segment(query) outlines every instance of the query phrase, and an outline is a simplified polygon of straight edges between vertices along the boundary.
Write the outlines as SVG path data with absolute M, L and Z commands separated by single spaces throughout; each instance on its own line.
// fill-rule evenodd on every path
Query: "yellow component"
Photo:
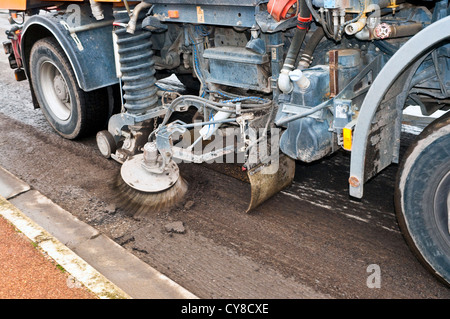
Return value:
M 0 9 L 19 10 L 25 10 L 27 7 L 27 0 L 0 0 Z
M 174 19 L 180 18 L 179 17 L 179 11 L 177 10 L 168 10 L 168 17 Z
M 345 127 L 343 130 L 343 148 L 348 151 L 351 151 L 352 147 L 352 135 L 353 133 L 352 128 Z
M 396 4 L 396 0 L 391 0 L 390 2 L 392 3 L 386 7 L 388 8 L 396 8 L 400 6 Z
M 32 8 L 43 8 L 52 6 L 61 2 L 83 2 L 86 0 L 28 0 L 0 0 L 0 9 L 12 10 L 23 11 Z M 94 0 L 97 2 L 122 3 L 122 0 Z M 136 3 L 140 3 L 137 0 Z
M 391 0 L 390 2 L 392 3 L 386 7 L 392 9 L 393 13 L 394 14 L 395 14 L 396 8 L 400 6 L 396 4 L 396 0 Z
M 391 4 L 387 6 L 387 8 L 391 8 L 395 13 L 395 9 L 399 7 L 399 6 L 396 2 L 396 0 L 391 0 L 390 3 Z M 347 8 L 345 9 L 346 13 L 359 13 L 360 11 L 355 9 L 355 7 L 351 7 L 353 8 Z M 371 12 L 373 10 L 371 6 L 367 4 L 367 0 L 364 9 L 364 13 L 369 13 L 369 8 Z
M 197 22 L 200 23 L 204 23 L 205 21 L 204 14 L 204 10 L 199 6 L 197 6 Z
M 85 0 L 48 0 L 44 1 L 38 0 L 0 0 L 0 9 L 12 10 L 23 11 L 32 8 L 43 8 L 53 6 L 59 2 L 68 2 L 66 1 L 75 2 L 82 2 Z

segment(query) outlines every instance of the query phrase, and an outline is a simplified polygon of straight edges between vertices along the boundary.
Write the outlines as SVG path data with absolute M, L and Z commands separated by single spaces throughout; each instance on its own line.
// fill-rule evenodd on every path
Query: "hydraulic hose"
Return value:
M 128 23 L 128 25 L 126 31 L 129 33 L 133 34 L 135 33 L 137 21 L 139 17 L 141 10 L 148 8 L 150 8 L 152 5 L 148 3 L 142 2 L 135 6 L 135 7 L 132 12 L 132 14 Z
M 295 68 L 295 63 L 298 56 L 305 37 L 310 25 L 312 18 L 311 13 L 307 5 L 305 0 L 301 0 L 299 3 L 299 9 L 297 27 L 296 31 L 290 46 L 287 53 L 283 66 L 278 79 L 278 86 L 283 93 L 289 93 L 293 90 L 293 86 L 289 78 L 289 72 Z
M 311 14 L 314 18 L 314 20 L 322 26 L 327 37 L 331 39 L 332 38 L 334 38 L 334 35 L 330 31 L 328 26 L 324 19 L 319 14 L 314 8 L 311 0 L 305 0 L 305 2 L 307 6 L 311 13 Z
M 324 102 L 308 110 L 298 114 L 293 115 L 288 117 L 284 117 L 275 122 L 276 126 L 281 126 L 298 119 L 301 118 L 308 116 L 317 112 L 329 106 L 327 101 Z
M 286 69 L 293 70 L 295 67 L 295 62 L 299 53 L 310 24 L 312 20 L 311 12 L 310 11 L 304 0 L 298 2 L 300 3 L 298 18 L 297 29 L 294 36 L 291 44 L 287 53 L 285 61 L 282 69 Z
M 375 40 L 377 41 L 373 41 L 374 45 L 380 49 L 383 52 L 389 55 L 390 56 L 394 55 L 398 48 L 391 44 L 383 40 Z
M 171 115 L 174 111 L 178 105 L 188 102 L 192 103 L 192 105 L 202 105 L 211 109 L 222 112 L 231 113 L 236 113 L 236 104 L 228 103 L 213 102 L 201 97 L 192 95 L 184 95 L 179 97 L 172 101 L 165 116 L 161 125 L 162 126 L 166 125 Z M 263 111 L 267 110 L 268 108 L 272 106 L 272 101 L 270 100 L 263 103 L 247 103 L 242 103 L 241 106 L 243 112 L 250 111 L 250 112 Z
M 312 35 L 306 44 L 305 48 L 302 53 L 300 58 L 299 65 L 302 69 L 307 68 L 310 66 L 313 60 L 313 54 L 317 46 L 324 37 L 325 35 L 324 29 L 323 29 L 320 25 Z

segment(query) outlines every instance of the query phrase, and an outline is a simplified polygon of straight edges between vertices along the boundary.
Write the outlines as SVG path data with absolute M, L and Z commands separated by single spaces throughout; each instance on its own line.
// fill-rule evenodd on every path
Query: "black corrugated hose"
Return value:
M 295 64 L 297 57 L 299 53 L 305 37 L 311 23 L 312 19 L 311 13 L 307 5 L 305 0 L 301 0 L 299 3 L 299 10 L 297 28 L 291 44 L 287 53 L 283 67 L 283 69 L 292 70 L 295 68 Z
M 324 37 L 325 35 L 324 29 L 320 26 L 319 26 L 309 39 L 301 55 L 300 61 L 304 61 L 304 66 L 307 67 L 312 63 L 313 58 L 313 54 L 317 46 Z

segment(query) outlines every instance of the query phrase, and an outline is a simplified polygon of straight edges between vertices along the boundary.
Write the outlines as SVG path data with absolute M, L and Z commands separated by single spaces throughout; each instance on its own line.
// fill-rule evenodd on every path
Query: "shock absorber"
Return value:
M 127 113 L 131 115 L 141 115 L 156 107 L 158 102 L 155 72 L 151 38 L 151 32 L 142 29 L 142 18 L 137 18 L 135 33 L 128 33 L 125 27 L 116 28 L 115 33 L 117 40 L 120 70 L 124 93 L 123 97 L 125 101 L 124 107 Z M 115 20 L 114 24 L 120 26 L 126 24 L 130 19 L 126 11 L 114 11 Z
M 121 81 L 122 87 L 122 92 L 123 109 L 121 113 L 112 115 L 108 123 L 108 129 L 97 133 L 97 143 L 101 154 L 107 158 L 111 157 L 122 164 L 131 156 L 135 155 L 141 151 L 151 132 L 155 127 L 157 117 L 165 114 L 166 110 L 158 105 L 158 101 L 155 72 L 154 54 L 151 40 L 152 32 L 143 29 L 142 24 L 149 4 L 142 2 L 132 9 L 132 13 L 128 15 L 128 10 L 114 10 L 114 31 L 117 74 Z
M 146 12 L 147 4 L 143 2 L 134 7 L 130 18 L 128 11 L 114 10 L 114 29 L 116 49 L 116 64 L 117 72 L 122 84 L 122 101 L 124 101 L 122 113 L 113 115 L 109 120 L 108 129 L 97 133 L 97 143 L 102 154 L 106 157 L 110 157 L 122 163 L 129 157 L 138 153 L 147 141 L 150 133 L 154 128 L 155 118 L 161 115 L 161 111 L 158 105 L 158 101 L 154 61 L 151 38 L 152 32 L 142 29 L 142 22 Z

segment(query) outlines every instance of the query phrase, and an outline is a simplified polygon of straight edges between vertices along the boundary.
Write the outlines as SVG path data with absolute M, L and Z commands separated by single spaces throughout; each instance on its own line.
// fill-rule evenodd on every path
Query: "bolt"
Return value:
M 359 187 L 360 183 L 359 179 L 357 177 L 353 176 L 352 175 L 349 179 L 349 183 L 351 187 L 355 187 L 353 188 Z

